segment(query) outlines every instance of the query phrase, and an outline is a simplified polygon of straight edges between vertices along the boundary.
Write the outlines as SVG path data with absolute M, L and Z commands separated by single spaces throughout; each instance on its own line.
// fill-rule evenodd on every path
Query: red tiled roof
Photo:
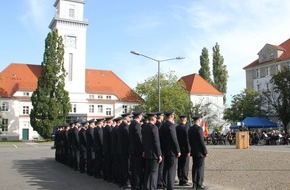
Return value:
M 189 94 L 195 94 L 212 95 L 223 95 L 223 93 L 219 91 L 211 84 L 204 79 L 198 74 L 194 73 L 195 74 L 184 76 L 179 80 L 183 80 L 185 84 L 186 88 L 187 91 L 191 93 Z
M 12 97 L 15 92 L 19 90 L 28 91 L 34 91 L 37 86 L 38 77 L 40 76 L 41 72 L 41 65 L 22 64 L 16 63 L 12 63 L 1 72 L 0 91 L 0 97 Z M 91 93 L 109 94 L 116 95 L 120 100 L 125 101 L 138 101 L 142 100 L 137 94 L 132 91 L 132 89 L 117 76 L 111 71 L 99 70 L 86 69 L 86 92 Z
M 115 94 L 120 100 L 127 101 L 141 101 L 142 99 L 124 82 L 116 75 L 111 71 L 105 70 L 98 70 L 86 69 L 86 92 L 90 93 L 111 94 Z
M 259 60 L 258 59 L 254 61 L 248 65 L 243 68 L 244 69 L 250 68 L 253 67 L 263 64 L 271 62 L 277 62 L 282 60 L 289 59 L 290 57 L 290 37 L 289 39 L 285 41 L 281 44 L 277 46 L 278 45 L 271 45 L 274 47 L 280 50 L 283 50 L 284 51 L 281 56 L 276 59 L 267 61 L 265 62 L 259 62 Z

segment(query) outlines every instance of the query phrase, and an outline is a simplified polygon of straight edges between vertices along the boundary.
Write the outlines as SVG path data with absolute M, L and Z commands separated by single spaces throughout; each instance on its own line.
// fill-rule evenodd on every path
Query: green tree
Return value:
M 31 99 L 33 107 L 30 114 L 30 121 L 32 126 L 42 137 L 46 139 L 51 137 L 53 125 L 54 126 L 64 122 L 67 115 L 70 109 L 70 101 L 68 92 L 64 89 L 65 85 L 65 79 L 66 73 L 64 67 L 64 49 L 63 40 L 61 36 L 59 36 L 56 29 L 48 34 L 45 43 L 45 50 L 43 58 L 43 62 L 41 64 L 42 71 L 40 76 L 38 80 L 37 88 L 33 93 Z
M 227 85 L 228 77 L 228 73 L 226 65 L 224 65 L 224 59 L 222 55 L 220 53 L 220 48 L 217 42 L 216 44 L 213 48 L 213 79 L 214 85 L 217 89 L 223 93 L 224 93 L 224 98 L 223 96 L 224 104 L 226 101 Z
M 199 75 L 207 81 L 212 84 L 210 69 L 209 54 L 207 48 L 204 47 L 202 50 L 202 52 L 200 58 L 200 65 L 201 67 L 199 71 Z
M 260 94 L 260 93 L 251 89 L 245 89 L 245 90 L 240 93 L 241 94 L 234 95 L 231 103 L 231 107 L 226 109 L 225 109 L 223 118 L 226 120 L 233 122 L 241 121 L 248 116 L 251 117 L 257 116 L 255 117 L 263 116 L 267 113 L 265 109 L 263 109 L 263 106 L 265 102 L 265 100 Z
M 282 71 L 273 76 L 270 82 L 272 85 L 273 83 L 273 88 L 274 89 L 263 92 L 263 98 L 264 96 L 267 102 L 268 108 L 271 114 L 278 115 L 278 116 L 281 120 L 284 126 L 286 133 L 287 131 L 287 124 L 289 123 L 290 119 L 290 69 L 286 67 L 282 70 Z
M 176 114 L 191 113 L 192 104 L 189 98 L 189 94 L 185 89 L 185 84 L 181 81 L 177 81 L 177 76 L 170 72 L 166 74 L 160 72 L 160 83 L 161 89 L 160 87 L 161 97 L 161 109 L 164 111 L 171 109 L 171 108 L 175 110 Z M 158 75 L 151 76 L 142 83 L 137 84 L 135 90 L 138 95 L 144 99 L 138 107 L 143 109 L 147 112 L 153 112 L 158 110 Z

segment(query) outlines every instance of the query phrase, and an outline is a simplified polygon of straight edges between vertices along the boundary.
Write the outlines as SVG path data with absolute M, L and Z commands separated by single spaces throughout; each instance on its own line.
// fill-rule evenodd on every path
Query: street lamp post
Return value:
M 150 59 L 157 62 L 158 64 L 158 111 L 161 111 L 161 98 L 160 93 L 161 95 L 160 90 L 160 63 L 163 62 L 173 60 L 180 60 L 185 58 L 183 57 L 178 57 L 166 59 L 160 60 L 144 55 L 135 51 L 130 51 L 132 54 L 145 57 L 146 58 Z

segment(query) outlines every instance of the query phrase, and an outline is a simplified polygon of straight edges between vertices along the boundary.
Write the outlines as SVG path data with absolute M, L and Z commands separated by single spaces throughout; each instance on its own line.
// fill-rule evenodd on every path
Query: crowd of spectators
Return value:
M 263 130 L 260 129 L 256 130 L 249 130 L 249 144 L 252 145 L 289 145 L 290 143 L 290 131 L 287 135 L 284 130 Z M 228 132 L 224 133 L 218 131 L 214 131 L 208 135 L 205 139 L 208 145 L 234 145 L 235 143 L 236 130 L 229 130 Z

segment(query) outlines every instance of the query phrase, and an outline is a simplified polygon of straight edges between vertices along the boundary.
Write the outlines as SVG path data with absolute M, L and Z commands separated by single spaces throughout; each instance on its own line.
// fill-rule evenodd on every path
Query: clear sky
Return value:
M 157 59 L 166 59 L 181 56 L 186 58 L 182 60 L 176 60 L 161 63 L 161 72 L 175 71 L 176 76 L 180 77 L 194 73 L 198 73 L 200 66 L 199 58 L 203 47 L 209 49 L 210 61 L 212 60 L 212 48 L 216 42 L 220 45 L 220 49 L 229 72 L 228 87 L 228 105 L 232 95 L 240 93 L 245 87 L 245 72 L 242 68 L 258 58 L 257 54 L 266 43 L 278 45 L 290 38 L 290 0 L 275 1 L 271 0 L 147 0 L 143 1 L 129 0 L 116 1 L 104 0 L 86 0 L 85 9 L 85 17 L 90 21 L 87 33 L 87 55 L 86 67 L 90 69 L 96 69 L 111 70 L 132 88 L 157 72 L 157 62 L 129 53 L 133 50 Z M 43 58 L 44 48 L 44 41 L 49 30 L 48 26 L 55 13 L 54 0 L 10 0 L 1 2 L 0 20 L 1 24 L 0 47 L 0 71 L 12 63 L 19 63 L 40 64 Z

